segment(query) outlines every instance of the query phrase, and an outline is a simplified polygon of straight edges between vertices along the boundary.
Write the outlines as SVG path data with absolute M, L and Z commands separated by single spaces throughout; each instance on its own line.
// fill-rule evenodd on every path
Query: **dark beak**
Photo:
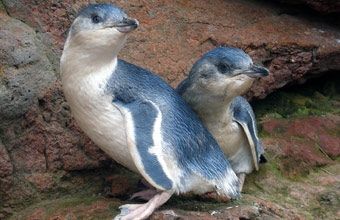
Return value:
M 114 26 L 119 32 L 124 33 L 128 33 L 134 30 L 139 26 L 139 22 L 135 19 L 129 18 L 124 18 L 122 21 L 117 24 L 114 25 Z
M 249 76 L 249 77 L 253 77 L 254 78 L 268 76 L 269 74 L 269 70 L 267 68 L 260 66 L 256 65 L 252 65 L 249 69 L 243 72 L 243 74 L 245 74 Z

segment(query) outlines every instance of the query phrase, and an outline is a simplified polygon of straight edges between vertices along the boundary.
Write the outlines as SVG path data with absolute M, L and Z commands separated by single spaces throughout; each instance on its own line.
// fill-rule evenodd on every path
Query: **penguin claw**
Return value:
M 157 190 L 155 189 L 146 189 L 148 190 L 144 190 L 133 194 L 129 199 L 130 200 L 140 199 L 141 200 L 148 201 L 152 198 L 157 194 Z
M 122 212 L 113 219 L 115 220 L 140 220 L 147 219 L 154 211 L 156 209 L 166 202 L 171 196 L 174 192 L 168 192 L 164 191 L 158 193 L 150 200 L 146 203 L 142 204 L 128 204 L 120 206 L 119 208 Z
M 123 205 L 119 207 L 120 211 L 120 214 L 116 216 L 113 220 L 123 220 L 126 218 L 123 218 L 135 210 L 141 207 L 144 204 L 125 204 L 127 205 Z

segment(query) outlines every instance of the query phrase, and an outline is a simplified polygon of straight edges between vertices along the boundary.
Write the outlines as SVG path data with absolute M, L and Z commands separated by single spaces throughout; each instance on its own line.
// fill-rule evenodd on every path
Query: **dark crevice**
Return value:
M 0 0 L 0 9 L 3 8 L 1 9 L 5 9 L 3 10 L 7 13 L 6 14 L 10 16 L 10 15 L 5 5 L 2 0 Z
M 281 0 L 271 1 L 273 0 L 260 0 L 260 1 L 277 9 L 277 14 L 280 15 L 288 15 L 301 18 L 306 19 L 310 21 L 329 24 L 331 26 L 339 28 L 340 24 L 340 14 L 339 12 L 327 13 L 318 12 L 308 5 L 303 3 L 302 2 L 293 4 L 285 3 Z
M 208 43 L 214 46 L 217 46 L 218 44 L 218 42 L 214 39 L 210 37 L 206 39 L 201 42 L 200 45 L 202 45 L 206 43 Z
M 293 82 L 287 85 L 280 90 L 285 91 L 292 91 L 301 92 L 306 95 L 311 95 L 311 90 L 316 89 L 313 91 L 318 91 L 326 95 L 336 94 L 340 94 L 340 87 L 335 85 L 339 85 L 340 81 L 340 72 L 338 71 L 328 71 L 323 73 L 315 74 L 307 74 L 308 78 L 306 78 L 306 82 L 302 84 L 295 83 Z M 327 89 L 331 84 L 335 86 L 333 91 L 332 92 L 328 90 L 327 92 Z

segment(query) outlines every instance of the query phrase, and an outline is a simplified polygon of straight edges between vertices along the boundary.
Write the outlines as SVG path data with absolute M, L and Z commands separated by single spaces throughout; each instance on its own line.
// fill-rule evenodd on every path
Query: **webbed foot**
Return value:
M 172 193 L 164 191 L 158 193 L 151 198 L 147 203 L 143 204 L 128 204 L 120 206 L 121 213 L 114 218 L 114 220 L 142 220 L 148 218 L 155 210 L 166 202 L 170 198 L 173 193 Z
M 149 189 L 145 190 L 135 193 L 131 196 L 129 200 L 140 199 L 145 201 L 149 201 L 150 200 L 157 194 L 157 190 L 155 189 Z

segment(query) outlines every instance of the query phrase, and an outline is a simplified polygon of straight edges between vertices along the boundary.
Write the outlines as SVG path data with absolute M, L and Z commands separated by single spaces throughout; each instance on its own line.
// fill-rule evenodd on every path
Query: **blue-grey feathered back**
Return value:
M 115 73 L 112 76 L 107 86 L 107 90 L 112 93 L 116 98 L 125 103 L 133 102 L 137 99 L 142 100 L 150 100 L 157 105 L 163 115 L 162 126 L 163 134 L 163 139 L 169 143 L 169 147 L 172 147 L 171 151 L 175 154 L 178 159 L 178 163 L 182 170 L 189 173 L 194 173 L 208 179 L 213 179 L 220 178 L 225 175 L 227 169 L 231 169 L 231 167 L 217 143 L 210 133 L 202 124 L 196 115 L 182 98 L 165 82 L 161 78 L 146 70 L 122 60 L 119 59 Z

